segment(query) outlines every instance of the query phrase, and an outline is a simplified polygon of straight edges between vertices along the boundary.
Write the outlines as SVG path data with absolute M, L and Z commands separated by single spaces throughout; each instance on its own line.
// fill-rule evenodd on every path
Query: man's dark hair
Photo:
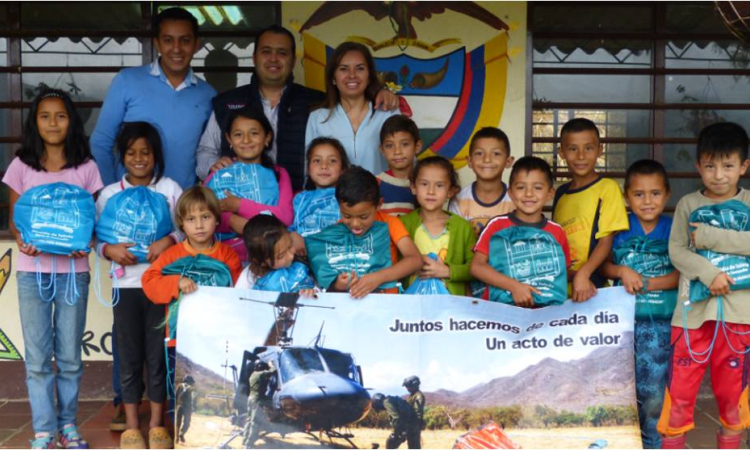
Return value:
M 379 186 L 376 178 L 373 174 L 359 166 L 351 166 L 348 170 L 344 171 L 338 181 L 335 191 L 336 198 L 339 203 L 343 203 L 350 207 L 363 202 L 369 202 L 376 206 L 379 204 L 381 198 Z
M 380 131 L 380 143 L 382 145 L 386 138 L 400 132 L 405 132 L 411 135 L 415 143 L 420 140 L 419 129 L 415 122 L 409 118 L 403 115 L 396 115 L 387 119 L 383 124 Z
M 574 118 L 565 123 L 562 128 L 560 132 L 561 140 L 566 133 L 578 133 L 586 131 L 591 131 L 595 132 L 597 139 L 600 139 L 600 135 L 599 130 L 595 123 L 589 119 L 585 118 Z
M 544 159 L 533 156 L 525 156 L 517 160 L 514 164 L 513 164 L 509 180 L 509 185 L 512 185 L 516 174 L 522 171 L 526 172 L 539 171 L 544 174 L 550 187 L 553 187 L 553 174 L 550 165 Z
M 154 37 L 158 38 L 160 31 L 161 24 L 165 21 L 171 20 L 176 21 L 185 21 L 190 23 L 195 38 L 198 38 L 198 21 L 192 14 L 185 9 L 178 7 L 174 7 L 163 10 L 155 16 L 153 29 Z
M 650 159 L 643 159 L 635 162 L 629 166 L 626 172 L 624 184 L 624 191 L 627 193 L 631 186 L 632 178 L 637 175 L 650 175 L 657 174 L 661 176 L 666 192 L 670 192 L 670 186 L 667 173 L 665 167 L 660 162 Z
M 510 156 L 511 150 L 509 139 L 505 132 L 504 132 L 498 128 L 492 127 L 484 127 L 476 132 L 471 139 L 469 153 L 471 155 L 474 149 L 475 142 L 480 139 L 489 138 L 493 138 L 501 142 L 505 145 L 508 155 L 506 156 Z
M 282 26 L 274 24 L 267 27 L 260 31 L 256 37 L 253 55 L 257 53 L 262 36 L 267 33 L 282 35 L 288 36 L 291 42 L 291 47 L 292 57 L 296 59 L 296 42 L 293 34 L 287 29 Z
M 701 131 L 698 138 L 697 151 L 696 156 L 699 163 L 704 156 L 710 158 L 731 156 L 736 153 L 740 156 L 741 163 L 748 159 L 748 134 L 742 126 L 732 122 L 720 122 L 705 127 Z

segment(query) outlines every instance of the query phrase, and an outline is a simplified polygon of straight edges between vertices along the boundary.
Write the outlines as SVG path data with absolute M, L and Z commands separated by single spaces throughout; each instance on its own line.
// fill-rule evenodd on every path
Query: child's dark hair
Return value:
M 410 181 L 413 186 L 415 184 L 421 170 L 427 167 L 437 167 L 445 170 L 449 180 L 451 188 L 460 188 L 458 175 L 454 167 L 450 161 L 444 157 L 440 156 L 431 156 L 418 161 L 410 175 Z
M 38 129 L 37 122 L 37 116 L 40 103 L 47 99 L 60 99 L 63 103 L 68 114 L 69 126 L 65 140 L 64 153 L 66 162 L 63 168 L 76 168 L 93 158 L 84 130 L 83 123 L 68 94 L 60 90 L 54 89 L 46 89 L 34 99 L 24 125 L 22 144 L 21 148 L 16 152 L 16 156 L 24 163 L 37 171 L 46 171 L 41 162 L 45 153 L 45 146 Z
M 510 143 L 507 134 L 498 128 L 492 127 L 484 127 L 476 132 L 472 137 L 470 143 L 469 153 L 471 154 L 473 152 L 476 141 L 480 139 L 490 138 L 498 140 L 504 144 L 509 157 L 511 150 Z
M 732 122 L 720 122 L 705 127 L 701 131 L 698 137 L 697 151 L 696 156 L 699 163 L 703 157 L 713 158 L 730 156 L 735 153 L 739 154 L 742 163 L 748 158 L 748 134 L 742 126 Z
M 272 215 L 263 214 L 259 214 L 249 220 L 244 227 L 243 232 L 243 240 L 247 250 L 248 259 L 250 270 L 255 276 L 262 276 L 271 270 L 275 262 L 275 246 L 284 235 L 288 233 L 287 227 L 276 217 Z
M 515 175 L 522 171 L 527 173 L 533 171 L 539 171 L 543 173 L 550 187 L 553 187 L 553 176 L 551 168 L 547 161 L 541 158 L 533 156 L 524 156 L 519 159 L 513 164 L 509 180 L 509 185 L 512 185 Z
M 231 135 L 231 130 L 234 123 L 239 117 L 257 121 L 261 126 L 266 134 L 271 136 L 269 143 L 264 149 L 261 155 L 261 160 L 260 164 L 264 167 L 273 170 L 278 182 L 279 174 L 274 169 L 274 164 L 273 159 L 269 155 L 274 137 L 272 126 L 263 112 L 253 107 L 247 106 L 246 107 L 233 111 L 230 115 L 225 126 L 225 135 L 227 136 Z
M 154 20 L 153 31 L 154 37 L 158 39 L 162 23 L 169 20 L 176 21 L 184 21 L 190 23 L 194 37 L 198 37 L 198 31 L 199 27 L 197 19 L 190 12 L 183 8 L 179 7 L 174 7 L 165 9 L 158 13 Z
M 345 149 L 338 139 L 327 137 L 319 137 L 312 140 L 308 146 L 306 152 L 306 163 L 308 167 L 310 166 L 312 150 L 321 145 L 329 145 L 337 150 L 342 167 L 342 173 L 350 168 L 351 164 Z M 312 179 L 308 175 L 304 186 L 304 190 L 315 190 L 316 186 Z
M 195 206 L 199 205 L 204 206 L 215 216 L 218 225 L 221 221 L 221 210 L 218 199 L 213 192 L 209 188 L 199 185 L 195 185 L 184 191 L 179 198 L 175 207 L 175 223 L 180 230 L 183 231 L 183 225 L 185 218 Z
M 125 156 L 129 147 L 141 138 L 145 139 L 150 147 L 154 160 L 154 171 L 155 181 L 158 182 L 163 176 L 165 164 L 160 136 L 156 128 L 147 122 L 128 122 L 124 123 L 117 137 L 116 144 L 120 164 L 124 165 Z
M 338 202 L 351 206 L 364 202 L 369 202 L 378 207 L 381 198 L 379 186 L 376 178 L 373 174 L 359 166 L 354 165 L 344 172 L 343 172 L 336 186 L 335 195 Z
M 650 159 L 642 159 L 635 162 L 629 166 L 626 172 L 624 184 L 624 191 L 627 193 L 631 186 L 632 178 L 637 175 L 651 175 L 656 174 L 660 175 L 663 181 L 666 192 L 670 192 L 670 186 L 667 172 L 664 166 L 660 162 Z
M 393 135 L 398 132 L 405 132 L 411 135 L 415 143 L 420 140 L 419 129 L 414 121 L 403 115 L 396 115 L 387 119 L 383 124 L 380 131 L 380 143 L 382 145 L 386 138 Z
M 586 131 L 592 131 L 596 134 L 597 140 L 600 139 L 600 135 L 599 130 L 595 123 L 589 119 L 585 118 L 574 118 L 565 123 L 562 128 L 560 134 L 561 140 L 566 133 L 578 133 Z

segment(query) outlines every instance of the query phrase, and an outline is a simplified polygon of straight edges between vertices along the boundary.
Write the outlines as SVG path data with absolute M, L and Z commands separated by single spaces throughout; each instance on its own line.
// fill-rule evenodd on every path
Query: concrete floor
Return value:
M 120 433 L 111 432 L 108 427 L 114 412 L 111 402 L 104 400 L 80 401 L 78 422 L 82 436 L 89 442 L 91 448 L 118 448 Z M 33 437 L 29 403 L 24 401 L 8 401 L 0 400 L 0 448 L 28 448 Z M 696 429 L 689 434 L 688 443 L 688 448 L 716 448 L 715 433 L 719 426 L 717 409 L 713 399 L 705 398 L 698 401 L 695 417 Z M 141 413 L 146 414 L 149 407 L 144 404 Z M 743 442 L 743 448 L 748 448 L 747 443 Z

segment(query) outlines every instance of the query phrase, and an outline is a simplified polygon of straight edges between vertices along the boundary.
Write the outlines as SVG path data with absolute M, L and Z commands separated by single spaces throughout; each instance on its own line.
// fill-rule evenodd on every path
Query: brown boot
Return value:
M 686 449 L 686 435 L 684 434 L 677 437 L 670 437 L 662 436 L 662 444 L 661 449 Z
M 149 430 L 149 449 L 172 449 L 174 446 L 174 442 L 167 429 L 163 427 L 156 427 Z
M 146 448 L 146 443 L 144 437 L 139 429 L 128 429 L 123 432 L 121 436 L 120 443 L 120 449 L 142 449 Z
M 717 439 L 717 449 L 739 449 L 742 435 L 741 434 L 731 435 L 725 435 L 721 434 L 721 430 L 719 430 L 716 435 Z

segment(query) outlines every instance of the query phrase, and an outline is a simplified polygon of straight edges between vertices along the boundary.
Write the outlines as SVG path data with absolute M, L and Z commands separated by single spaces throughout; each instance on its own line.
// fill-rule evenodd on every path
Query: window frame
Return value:
M 7 39 L 7 66 L 0 66 L 0 72 L 8 75 L 9 92 L 7 101 L 0 101 L 0 110 L 8 110 L 8 133 L 0 136 L 0 144 L 8 144 L 8 151 L 13 151 L 22 142 L 23 110 L 29 108 L 33 102 L 24 101 L 22 74 L 43 73 L 116 73 L 127 66 L 26 66 L 22 64 L 22 39 L 27 38 L 37 38 L 129 37 L 138 39 L 142 49 L 142 64 L 149 64 L 158 56 L 153 45 L 152 31 L 152 19 L 161 6 L 179 4 L 179 2 L 138 2 L 141 9 L 141 29 L 136 31 L 114 30 L 57 29 L 53 30 L 22 27 L 21 10 L 21 2 L 8 2 L 0 4 L 0 8 L 6 8 L 9 27 L 0 30 L 0 39 Z M 231 32 L 221 30 L 201 31 L 200 38 L 257 38 L 258 31 L 243 27 L 239 27 Z M 196 73 L 220 72 L 254 73 L 254 67 L 220 66 L 204 67 L 192 67 Z M 101 108 L 103 101 L 73 102 L 77 108 Z M 280 21 L 281 15 L 281 1 L 263 3 L 271 3 L 274 8 L 275 17 Z M 8 229 L 0 229 L 0 239 L 12 239 Z M 240 2 L 205 2 L 212 5 L 236 5 Z M 0 210 L 9 208 L 9 203 L 1 202 Z M 4 175 L 6 167 L 0 167 L 0 178 Z
M 642 110 L 650 112 L 650 137 L 601 138 L 601 143 L 647 144 L 651 158 L 664 163 L 666 144 L 697 144 L 697 138 L 678 138 L 665 136 L 665 112 L 672 110 L 750 110 L 750 102 L 740 103 L 665 103 L 665 78 L 671 75 L 742 76 L 750 76 L 750 69 L 740 69 L 666 68 L 666 49 L 669 42 L 675 40 L 698 41 L 717 41 L 738 40 L 728 30 L 724 33 L 678 33 L 667 30 L 667 8 L 689 3 L 676 2 L 622 3 L 591 2 L 586 5 L 599 7 L 630 5 L 649 6 L 652 17 L 652 26 L 650 32 L 614 33 L 549 32 L 535 30 L 534 15 L 537 9 L 550 4 L 528 2 L 527 59 L 527 71 L 525 155 L 532 155 L 535 143 L 554 143 L 554 155 L 556 159 L 559 136 L 549 137 L 533 137 L 534 113 L 538 111 L 569 110 L 569 114 L 576 110 Z M 651 42 L 652 59 L 650 68 L 543 67 L 534 68 L 534 39 L 603 39 L 646 40 Z M 533 101 L 533 86 L 534 76 L 539 74 L 556 75 L 638 75 L 650 77 L 650 103 L 560 102 Z M 670 172 L 671 178 L 699 179 L 697 172 Z M 564 169 L 552 168 L 555 179 L 568 179 L 571 173 Z M 624 178 L 625 171 L 602 171 L 603 176 L 613 178 Z M 566 5 L 581 5 L 581 2 L 555 2 L 555 6 Z

